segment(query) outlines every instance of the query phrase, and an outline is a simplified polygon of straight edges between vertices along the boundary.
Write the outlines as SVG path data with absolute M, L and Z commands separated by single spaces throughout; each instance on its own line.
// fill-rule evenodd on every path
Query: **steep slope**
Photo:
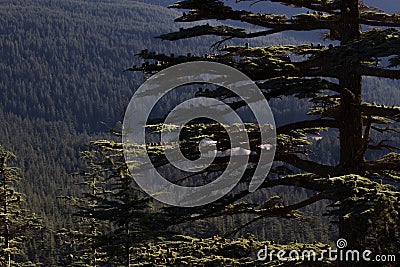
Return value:
M 70 174 L 77 171 L 80 165 L 79 152 L 89 140 L 99 138 L 98 134 L 108 129 L 99 122 L 104 121 L 109 125 L 114 125 L 122 116 L 124 104 L 128 102 L 134 90 L 143 80 L 142 75 L 122 72 L 135 61 L 135 53 L 147 47 L 162 51 L 177 50 L 180 45 L 192 50 L 199 45 L 191 42 L 191 47 L 183 42 L 178 44 L 163 43 L 152 38 L 158 34 L 173 29 L 174 12 L 161 7 L 130 1 L 58 1 L 18 0 L 16 1 L 0 1 L 0 90 L 0 143 L 17 155 L 23 178 L 22 191 L 26 193 L 30 207 L 43 218 L 46 231 L 45 244 L 43 255 L 45 266 L 55 266 L 57 241 L 53 233 L 61 226 L 67 226 L 71 224 L 69 209 L 57 196 L 78 194 L 80 190 L 75 184 L 76 180 Z
M 129 1 L 53 1 L 49 2 L 39 1 L 13 1 L 12 4 L 3 3 L 0 8 L 1 31 L 0 72 L 2 76 L 0 87 L 0 102 L 3 109 L 25 118 L 43 118 L 47 120 L 59 120 L 71 122 L 80 129 L 83 124 L 88 131 L 99 129 L 99 120 L 113 121 L 118 111 L 114 108 L 116 103 L 122 106 L 122 99 L 129 96 L 132 89 L 142 81 L 136 76 L 136 81 L 121 71 L 131 65 L 137 51 L 150 46 L 164 51 L 171 48 L 171 44 L 158 42 L 151 38 L 159 33 L 172 30 L 173 12 L 160 7 Z

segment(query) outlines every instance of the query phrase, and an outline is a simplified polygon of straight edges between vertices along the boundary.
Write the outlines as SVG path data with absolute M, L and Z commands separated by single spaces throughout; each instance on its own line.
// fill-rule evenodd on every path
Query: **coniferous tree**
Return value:
M 78 185 L 82 187 L 83 191 L 82 196 L 62 196 L 75 210 L 73 217 L 73 224 L 68 228 L 61 229 L 58 234 L 62 241 L 62 245 L 59 252 L 63 261 L 58 264 L 65 266 L 88 266 L 96 267 L 107 262 L 107 258 L 98 243 L 99 238 L 103 235 L 105 230 L 109 226 L 96 218 L 95 213 L 97 212 L 104 194 L 104 180 L 102 175 L 104 171 L 99 164 L 99 159 L 95 153 L 90 151 L 82 151 L 82 157 L 87 165 L 87 169 L 78 173 Z
M 275 162 L 284 165 L 271 169 L 281 179 L 267 179 L 260 188 L 270 188 L 283 185 L 300 187 L 316 192 L 313 196 L 292 205 L 276 205 L 279 200 L 271 199 L 266 202 L 271 205 L 251 206 L 236 203 L 250 194 L 239 190 L 204 208 L 188 209 L 170 208 L 171 213 L 178 215 L 176 222 L 192 221 L 209 217 L 249 213 L 257 216 L 238 230 L 263 218 L 271 216 L 297 218 L 296 210 L 324 199 L 334 202 L 329 214 L 338 218 L 340 236 L 347 239 L 350 247 L 362 249 L 366 247 L 372 248 L 377 253 L 396 253 L 400 251 L 398 224 L 400 155 L 393 151 L 378 159 L 366 158 L 370 149 L 399 149 L 382 139 L 378 141 L 370 139 L 371 133 L 398 133 L 396 125 L 400 120 L 400 108 L 363 102 L 363 77 L 370 76 L 381 78 L 400 79 L 400 72 L 397 68 L 400 64 L 400 15 L 386 13 L 356 0 L 319 0 L 305 1 L 299 0 L 235 1 L 252 3 L 275 2 L 292 8 L 300 13 L 291 16 L 239 10 L 217 0 L 188 0 L 175 3 L 170 7 L 184 10 L 183 15 L 177 18 L 176 22 L 198 22 L 194 25 L 157 37 L 171 41 L 207 35 L 221 36 L 221 40 L 213 45 L 215 53 L 204 55 L 167 55 L 144 50 L 139 55 L 147 62 L 140 66 L 134 66 L 128 69 L 153 74 L 167 67 L 184 62 L 205 60 L 227 64 L 240 70 L 256 82 L 267 99 L 291 96 L 301 99 L 308 99 L 313 105 L 309 113 L 313 118 L 277 127 L 278 140 Z M 251 39 L 289 31 L 315 31 L 324 31 L 324 39 L 332 41 L 329 45 L 312 44 L 251 47 Z M 328 165 L 310 159 L 308 146 L 313 143 L 310 134 L 318 134 L 327 128 L 339 132 L 339 161 L 337 165 Z M 236 110 L 246 105 L 227 90 L 217 89 L 204 97 L 212 97 L 224 100 Z M 193 130 L 188 134 L 179 136 L 188 143 L 194 140 L 193 136 L 203 125 Z M 236 39 L 243 40 L 241 46 L 223 46 L 226 41 Z M 162 154 L 155 154 L 154 161 L 168 163 Z M 256 31 L 237 25 L 241 23 L 255 26 L 261 30 Z M 213 171 L 222 171 L 225 165 L 219 158 L 220 170 L 214 166 Z M 252 149 L 256 152 L 257 140 L 253 140 Z M 240 183 L 248 185 L 249 180 L 244 177 Z M 218 20 L 219 24 L 211 25 L 210 20 Z M 299 170 L 303 174 L 286 175 Z
M 17 168 L 8 166 L 11 160 L 15 158 L 15 155 L 0 146 L 0 265 L 5 267 L 16 266 L 37 266 L 29 260 L 25 245 L 28 240 L 35 237 L 35 231 L 40 227 L 40 222 L 37 216 L 29 211 L 26 207 L 25 195 L 17 191 L 15 187 L 18 183 L 20 179 Z
M 70 252 L 63 254 L 71 254 L 70 266 L 101 266 L 105 264 L 109 266 L 130 266 L 136 260 L 138 248 L 160 237 L 165 228 L 163 224 L 164 217 L 160 216 L 160 212 L 156 212 L 152 207 L 151 199 L 135 186 L 126 165 L 123 154 L 122 144 L 106 140 L 98 140 L 91 143 L 88 150 L 83 153 L 88 168 L 77 177 L 83 181 L 78 183 L 86 187 L 87 191 L 79 198 L 66 197 L 76 209 L 74 216 L 77 222 L 73 231 L 65 229 L 59 233 L 65 240 L 65 250 Z

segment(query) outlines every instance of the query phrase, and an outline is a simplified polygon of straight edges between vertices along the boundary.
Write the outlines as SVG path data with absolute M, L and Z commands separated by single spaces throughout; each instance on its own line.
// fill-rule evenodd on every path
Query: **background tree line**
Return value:
M 73 260 L 68 258 L 66 252 L 76 252 L 78 245 L 68 245 L 58 234 L 60 229 L 71 229 L 80 224 L 70 215 L 75 211 L 61 196 L 79 197 L 84 192 L 90 195 L 90 189 L 79 184 L 83 176 L 72 176 L 68 174 L 84 169 L 85 164 L 79 157 L 89 140 L 104 139 L 119 140 L 104 130 L 110 127 L 117 127 L 126 103 L 134 90 L 145 78 L 139 73 L 129 75 L 121 71 L 133 64 L 141 65 L 142 61 L 132 55 L 146 48 L 161 53 L 192 54 L 196 55 L 217 53 L 209 47 L 217 38 L 211 37 L 173 42 L 161 42 L 152 37 L 178 29 L 180 25 L 173 24 L 173 19 L 182 14 L 157 6 L 131 1 L 88 1 L 84 2 L 64 1 L 29 1 L 1 2 L 0 52 L 2 60 L 0 64 L 0 106 L 1 128 L 0 143 L 18 156 L 17 166 L 21 168 L 23 183 L 15 186 L 28 198 L 28 208 L 41 218 L 42 241 L 28 242 L 25 246 L 24 260 L 43 264 L 47 266 L 62 266 L 68 262 L 72 264 Z M 271 218 L 264 219 L 262 223 L 247 229 L 261 240 L 275 240 L 283 243 L 292 241 L 307 242 L 319 241 L 328 243 L 334 240 L 335 230 L 330 237 L 327 233 L 329 219 L 316 216 L 305 222 L 287 221 Z M 399 103 L 398 81 L 368 78 L 363 80 L 363 100 L 391 106 Z M 227 232 L 236 225 L 245 223 L 251 217 L 243 215 L 234 218 L 212 219 L 194 224 L 190 223 L 174 230 L 202 238 L 211 237 L 209 230 L 212 226 L 216 229 L 212 236 Z M 307 100 L 298 100 L 290 96 L 270 101 L 278 126 L 306 118 L 305 114 L 310 106 Z M 325 136 L 315 147 L 320 151 L 313 155 L 314 159 L 321 159 L 321 163 L 334 164 L 339 161 L 338 153 L 337 132 Z M 315 40 L 299 40 L 283 34 L 251 41 L 252 46 L 296 44 L 321 42 L 315 34 Z M 307 190 L 278 188 L 254 197 L 260 199 L 286 192 L 296 200 L 313 195 Z M 304 210 L 305 215 L 322 214 L 327 203 L 321 202 Z M 110 233 L 117 233 L 124 223 L 102 221 L 104 229 L 113 229 Z M 188 239 L 181 242 L 199 242 L 199 246 L 207 247 L 212 240 Z M 227 45 L 242 45 L 249 40 L 227 41 Z M 368 157 L 377 159 L 387 151 L 371 153 Z M 389 134 L 387 138 L 398 144 L 398 134 Z M 173 106 L 180 95 L 172 95 L 168 105 Z M 240 244 L 227 251 L 228 255 L 240 249 Z M 155 246 L 153 250 L 165 254 L 162 248 Z M 108 251 L 99 250 L 99 259 Z M 87 222 L 81 222 L 83 229 L 88 229 Z M 39 254 L 40 242 L 45 245 Z M 107 126 L 100 125 L 99 121 L 105 121 Z M 102 147 L 107 145 L 103 143 L 95 144 Z M 147 254 L 144 250 L 134 252 Z

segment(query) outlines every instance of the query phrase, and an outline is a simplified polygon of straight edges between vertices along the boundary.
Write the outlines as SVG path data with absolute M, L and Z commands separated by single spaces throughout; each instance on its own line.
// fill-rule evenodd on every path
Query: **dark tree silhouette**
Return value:
M 59 234 L 65 242 L 61 252 L 63 260 L 62 265 L 69 266 L 131 266 L 132 262 L 138 257 L 136 249 L 145 245 L 152 240 L 163 235 L 163 218 L 156 212 L 151 212 L 151 199 L 133 184 L 133 179 L 129 173 L 124 160 L 122 143 L 104 140 L 100 140 L 89 143 L 88 150 L 82 153 L 87 167 L 78 175 L 82 178 L 79 183 L 87 190 L 80 197 L 64 197 L 74 209 L 74 227 L 60 230 Z
M 378 159 L 366 159 L 367 151 L 371 149 L 390 149 L 394 151 L 399 148 L 383 140 L 372 142 L 369 133 L 393 133 L 398 136 L 397 124 L 400 120 L 400 107 L 363 102 L 362 78 L 366 76 L 395 79 L 400 79 L 400 30 L 400 15 L 386 13 L 376 8 L 367 6 L 357 0 L 305 0 L 235 1 L 261 5 L 265 2 L 275 2 L 292 8 L 300 13 L 292 16 L 258 13 L 235 9 L 222 1 L 212 0 L 188 0 L 175 3 L 169 7 L 186 10 L 175 22 L 196 22 L 196 25 L 157 37 L 171 41 L 207 35 L 221 36 L 221 40 L 213 44 L 214 53 L 205 55 L 167 55 L 144 50 L 138 55 L 146 61 L 142 66 L 134 66 L 128 70 L 153 74 L 167 67 L 184 62 L 205 60 L 227 64 L 243 72 L 256 82 L 267 99 L 288 96 L 309 99 L 314 105 L 310 111 L 312 118 L 277 127 L 278 143 L 275 161 L 302 172 L 294 175 L 281 175 L 279 179 L 267 179 L 260 188 L 269 188 L 281 185 L 301 187 L 315 191 L 315 195 L 292 205 L 271 205 L 266 208 L 236 203 L 250 193 L 245 190 L 238 190 L 214 203 L 194 210 L 170 208 L 176 219 L 175 223 L 220 216 L 245 213 L 257 215 L 251 222 L 268 216 L 297 217 L 295 211 L 323 199 L 333 200 L 333 208 L 328 214 L 338 216 L 340 236 L 349 240 L 349 246 L 356 248 L 372 247 L 376 252 L 400 252 L 398 229 L 400 154 L 391 152 Z M 323 164 L 310 159 L 306 146 L 311 143 L 307 136 L 325 129 L 335 129 L 339 132 L 340 162 L 336 165 Z M 319 44 L 285 45 L 254 47 L 250 45 L 252 38 L 290 31 L 310 31 L 314 30 L 324 31 L 324 38 L 332 42 L 327 46 Z M 231 107 L 238 109 L 246 105 L 227 90 L 219 89 L 207 96 L 230 101 Z M 211 171 L 216 172 L 224 169 L 229 157 L 215 161 Z M 224 46 L 227 40 L 243 39 L 243 46 Z M 154 153 L 154 160 L 168 164 L 162 153 Z M 237 23 L 253 25 L 261 30 L 248 30 L 245 26 L 241 27 Z M 186 136 L 181 137 L 193 141 L 193 134 L 198 131 L 194 129 Z M 246 175 L 240 183 L 246 184 L 250 181 Z M 257 147 L 257 140 L 252 139 L 252 148 Z M 271 170 L 278 174 L 284 167 Z M 257 156 L 250 159 L 257 162 Z

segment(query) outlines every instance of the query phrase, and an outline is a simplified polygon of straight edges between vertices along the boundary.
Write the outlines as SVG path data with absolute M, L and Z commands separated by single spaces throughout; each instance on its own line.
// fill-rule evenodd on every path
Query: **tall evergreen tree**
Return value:
M 91 172 L 81 171 L 79 178 L 81 178 L 77 184 L 81 186 L 83 191 L 82 196 L 61 196 L 66 200 L 68 204 L 74 208 L 73 224 L 68 226 L 68 228 L 61 229 L 58 233 L 62 245 L 59 249 L 60 259 L 59 265 L 66 266 L 81 266 L 96 267 L 107 260 L 104 254 L 97 245 L 98 239 L 107 225 L 98 221 L 94 216 L 100 201 L 103 191 L 104 182 L 101 175 L 102 171 L 97 165 L 96 158 L 87 151 L 82 152 L 83 157 L 86 161 L 88 168 Z
M 18 183 L 20 179 L 17 168 L 8 166 L 11 160 L 15 158 L 15 155 L 0 146 L 0 265 L 5 267 L 16 266 L 37 266 L 29 260 L 25 247 L 27 240 L 35 237 L 35 231 L 40 227 L 40 222 L 37 216 L 29 211 L 26 207 L 25 195 L 17 191 L 15 187 Z
M 138 248 L 158 238 L 165 227 L 162 226 L 165 218 L 160 216 L 152 207 L 151 199 L 135 186 L 124 159 L 122 144 L 107 140 L 98 140 L 91 143 L 88 150 L 82 154 L 88 168 L 79 174 L 79 183 L 87 189 L 81 197 L 76 198 L 66 197 L 76 209 L 74 216 L 76 223 L 74 229 L 64 229 L 59 233 L 65 242 L 63 255 L 71 255 L 71 259 L 67 262 L 68 266 L 123 266 L 131 266 L 135 259 Z
M 176 32 L 164 34 L 157 38 L 171 41 L 207 35 L 221 36 L 221 40 L 213 45 L 215 53 L 204 55 L 169 55 L 143 50 L 139 55 L 147 62 L 140 66 L 134 66 L 128 69 L 153 74 L 167 67 L 184 62 L 205 60 L 227 64 L 243 72 L 256 82 L 267 99 L 289 96 L 308 99 L 313 105 L 309 113 L 313 118 L 277 127 L 278 143 L 275 162 L 284 165 L 271 171 L 277 173 L 280 179 L 267 179 L 259 190 L 283 185 L 300 187 L 314 191 L 315 195 L 291 205 L 278 205 L 271 200 L 260 206 L 237 204 L 250 193 L 240 189 L 212 204 L 194 209 L 170 208 L 171 214 L 178 215 L 175 222 L 181 222 L 233 214 L 252 214 L 257 216 L 242 227 L 266 217 L 275 216 L 294 218 L 297 210 L 324 199 L 334 202 L 330 215 L 337 216 L 340 236 L 347 239 L 350 247 L 362 249 L 368 247 L 379 253 L 396 253 L 400 251 L 399 234 L 399 194 L 400 154 L 391 152 L 378 159 L 368 159 L 368 150 L 398 149 L 397 145 L 389 144 L 382 138 L 378 141 L 370 139 L 371 131 L 375 134 L 390 132 L 398 136 L 397 124 L 400 120 L 400 107 L 363 102 L 362 78 L 366 76 L 394 79 L 400 79 L 400 30 L 400 15 L 386 13 L 357 0 L 297 0 L 235 1 L 261 4 L 268 1 L 292 8 L 297 13 L 293 16 L 238 10 L 218 0 L 186 0 L 175 3 L 169 7 L 185 10 L 176 22 L 198 22 Z M 339 133 L 340 161 L 337 165 L 328 165 L 312 160 L 309 156 L 310 134 L 315 134 L 330 128 Z M 312 44 L 251 47 L 251 39 L 289 31 L 316 31 L 322 31 L 326 40 L 333 41 L 328 45 Z M 228 90 L 218 89 L 203 97 L 214 97 L 224 101 L 236 110 L 246 105 Z M 205 126 L 200 124 L 198 129 L 193 128 L 185 135 L 180 136 L 183 140 L 196 141 L 192 136 Z M 223 170 L 230 157 L 226 157 L 226 163 L 220 158 L 211 171 L 217 172 Z M 242 46 L 223 46 L 226 41 L 235 39 L 243 40 Z M 153 161 L 168 163 L 161 153 L 154 153 Z M 303 174 L 287 175 L 287 166 L 293 171 Z M 252 140 L 251 148 L 256 152 L 257 140 Z M 240 183 L 248 185 L 249 179 L 245 175 Z M 254 27 L 239 27 L 246 24 Z M 252 161 L 257 162 L 257 156 Z

